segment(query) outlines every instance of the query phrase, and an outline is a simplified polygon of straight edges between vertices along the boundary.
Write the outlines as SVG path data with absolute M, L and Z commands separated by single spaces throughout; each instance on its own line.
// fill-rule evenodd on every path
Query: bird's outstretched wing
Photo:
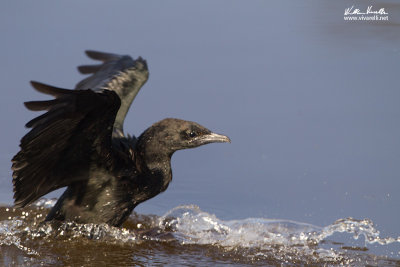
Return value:
M 116 118 L 114 126 L 114 135 L 119 136 L 123 136 L 123 126 L 124 120 L 132 102 L 143 85 L 144 85 L 148 78 L 149 74 L 146 61 L 140 57 L 134 61 L 130 56 L 124 55 L 124 56 L 115 54 L 93 51 L 86 51 L 87 56 L 92 59 L 102 61 L 102 64 L 94 65 L 87 65 L 79 66 L 78 69 L 82 74 L 92 74 L 92 75 L 81 81 L 76 85 L 76 89 L 91 89 L 93 90 L 106 89 L 115 91 L 121 99 L 121 106 Z
M 91 164 L 100 164 L 105 167 L 110 161 L 112 153 L 112 130 L 116 115 L 120 106 L 120 99 L 114 91 L 106 90 L 95 92 L 91 90 L 74 90 L 62 89 L 35 82 L 32 82 L 33 87 L 40 92 L 54 96 L 54 100 L 25 102 L 27 108 L 34 111 L 41 111 L 46 110 L 47 112 L 26 123 L 26 127 L 33 128 L 21 140 L 21 149 L 12 160 L 14 193 L 15 205 L 20 206 L 25 206 L 40 197 L 56 189 L 69 185 L 74 182 L 89 179 L 88 175 Z

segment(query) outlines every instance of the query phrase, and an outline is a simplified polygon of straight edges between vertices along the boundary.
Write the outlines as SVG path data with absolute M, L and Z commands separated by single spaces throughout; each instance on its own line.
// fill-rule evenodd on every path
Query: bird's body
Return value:
M 25 102 L 27 108 L 33 110 L 46 110 L 47 112 L 27 123 L 27 127 L 33 129 L 21 139 L 21 149 L 13 159 L 13 178 L 15 202 L 17 206 L 25 206 L 42 196 L 61 187 L 68 187 L 48 215 L 46 220 L 73 221 L 80 223 L 105 223 L 119 227 L 128 217 L 138 204 L 166 190 L 172 179 L 171 156 L 177 150 L 195 147 L 214 142 L 230 142 L 228 137 L 213 133 L 197 123 L 171 118 L 162 120 L 152 125 L 137 138 L 123 135 L 123 122 L 131 103 L 148 76 L 147 63 L 142 59 L 132 60 L 129 56 L 125 56 L 89 51 L 88 56 L 105 62 L 100 65 L 78 67 L 82 73 L 94 74 L 77 84 L 76 90 L 61 89 L 35 82 L 31 83 L 38 91 L 54 96 L 55 100 Z

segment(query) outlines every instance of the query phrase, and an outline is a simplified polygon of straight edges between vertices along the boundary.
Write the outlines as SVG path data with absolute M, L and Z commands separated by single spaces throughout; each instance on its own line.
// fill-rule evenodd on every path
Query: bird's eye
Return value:
M 190 133 L 189 131 L 189 136 L 192 138 L 197 136 L 197 133 L 193 131 L 191 131 Z

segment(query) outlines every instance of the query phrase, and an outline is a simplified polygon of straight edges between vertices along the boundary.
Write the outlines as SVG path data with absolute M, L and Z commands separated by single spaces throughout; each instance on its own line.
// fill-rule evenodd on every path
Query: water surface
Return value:
M 133 214 L 122 228 L 111 227 L 105 224 L 47 223 L 41 221 L 56 200 L 41 199 L 30 208 L 22 210 L 7 208 L 0 208 L 0 240 L 2 255 L 0 261 L 2 265 L 81 265 L 114 265 L 117 261 L 119 266 L 143 265 L 202 265 L 237 264 L 274 265 L 278 264 L 301 265 L 318 265 L 322 264 L 363 266 L 367 263 L 371 266 L 396 265 L 400 262 L 390 257 L 371 255 L 367 246 L 377 244 L 388 247 L 392 244 L 400 242 L 400 238 L 382 238 L 370 220 L 357 220 L 350 218 L 339 220 L 328 226 L 322 227 L 292 221 L 255 218 L 224 221 L 194 205 L 176 207 L 162 216 Z M 339 241 L 334 235 L 346 233 L 347 241 Z

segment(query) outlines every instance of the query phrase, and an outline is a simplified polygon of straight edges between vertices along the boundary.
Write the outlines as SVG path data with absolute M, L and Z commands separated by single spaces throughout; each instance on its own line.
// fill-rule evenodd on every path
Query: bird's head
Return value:
M 225 142 L 230 142 L 230 140 L 227 136 L 214 133 L 208 129 L 194 122 L 170 118 L 166 118 L 154 124 L 145 131 L 139 138 L 138 145 L 143 147 L 146 150 L 150 150 L 154 153 L 165 153 L 171 156 L 175 151 L 188 148 L 193 148 L 210 143 Z

